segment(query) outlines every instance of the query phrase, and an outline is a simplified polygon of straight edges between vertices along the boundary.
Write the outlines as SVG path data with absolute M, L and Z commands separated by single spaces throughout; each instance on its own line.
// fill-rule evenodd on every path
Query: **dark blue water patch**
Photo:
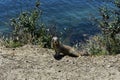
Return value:
M 95 14 L 97 13 L 93 10 L 96 9 L 92 7 L 92 8 L 87 5 L 85 1 L 81 0 L 75 0 L 77 1 L 69 0 L 71 1 L 65 0 L 66 1 L 61 0 L 60 1 L 55 3 L 55 1 L 53 4 L 49 4 L 43 5 L 43 9 L 45 21 L 50 22 L 52 21 L 50 20 L 56 20 L 57 23 L 60 23 L 61 20 L 61 23 L 66 23 L 68 21 L 69 24 L 70 20 L 68 19 L 71 19 L 71 21 L 77 20 L 75 21 L 79 20 L 79 22 L 82 18 L 86 18 L 89 14 Z M 46 7 L 44 9 L 44 6 L 48 6 Z M 63 22 L 64 21 L 66 22 Z
M 0 9 L 1 7 L 0 12 L 0 17 L 6 17 L 6 16 L 10 18 L 13 17 L 15 16 L 13 15 L 20 14 L 20 12 L 32 9 L 35 2 L 35 1 L 30 2 L 29 0 L 25 1 L 26 0 L 3 0 L 5 1 L 1 2 L 0 3 L 1 4 L 3 5 L 0 5 Z
M 22 0 L 4 0 L 0 2 L 0 28 L 1 30 L 0 31 L 3 32 L 7 32 L 8 30 L 9 28 L 10 30 L 10 26 L 8 26 L 10 22 L 11 17 L 12 18 L 14 18 L 18 17 L 19 14 L 23 11 L 28 11 L 32 10 L 35 4 L 35 1 L 32 0 L 32 3 L 31 0 L 26 0 L 28 1 Z
M 101 32 L 99 28 L 95 28 L 98 26 L 91 24 L 93 23 L 89 22 L 83 23 L 85 22 L 81 23 L 74 27 L 70 27 L 67 31 L 66 29 L 63 36 L 64 37 L 62 41 L 64 42 L 62 43 L 66 43 L 70 45 L 71 45 L 75 44 L 79 42 L 84 42 L 91 36 L 97 34 Z
M 41 0 L 41 7 L 43 11 L 43 18 L 44 22 L 48 23 L 48 24 L 52 22 L 53 21 L 57 23 L 55 24 L 67 26 L 66 24 L 72 23 L 75 24 L 73 23 L 78 24 L 79 24 L 78 22 L 83 18 L 87 18 L 89 14 L 93 14 L 96 15 L 97 11 L 96 5 L 97 6 L 99 6 L 103 4 L 103 2 L 99 0 Z M 3 18 L 5 18 L 5 20 L 8 20 L 13 17 L 17 17 L 18 13 L 19 15 L 21 11 L 29 10 L 32 9 L 35 4 L 35 0 L 1 0 L 0 5 L 1 3 L 0 8 L 1 8 L 0 11 L 0 21 L 2 17 L 2 21 L 4 20 Z M 75 22 L 76 20 L 76 23 Z

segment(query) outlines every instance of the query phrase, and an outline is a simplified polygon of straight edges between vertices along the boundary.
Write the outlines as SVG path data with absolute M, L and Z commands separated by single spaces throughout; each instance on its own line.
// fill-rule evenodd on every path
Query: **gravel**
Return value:
M 50 49 L 40 48 L 39 46 L 29 45 L 25 45 L 25 46 L 18 48 L 13 49 L 11 48 L 0 47 L 0 80 L 120 80 L 120 54 L 112 56 L 107 55 L 105 56 L 81 56 L 77 58 L 73 57 L 65 56 L 59 60 L 56 60 L 53 55 L 56 53 L 54 51 Z

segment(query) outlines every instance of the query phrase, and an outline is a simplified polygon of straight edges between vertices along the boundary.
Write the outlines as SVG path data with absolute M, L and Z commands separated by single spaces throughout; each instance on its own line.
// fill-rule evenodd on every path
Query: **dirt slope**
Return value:
M 37 46 L 36 46 L 27 45 L 20 48 L 15 49 L 11 49 L 0 47 L 0 80 L 120 80 L 120 55 L 112 56 L 98 56 L 96 57 L 84 56 L 76 58 L 66 56 L 61 59 L 62 60 L 57 60 L 53 57 L 54 51 L 47 49 L 40 48 Z

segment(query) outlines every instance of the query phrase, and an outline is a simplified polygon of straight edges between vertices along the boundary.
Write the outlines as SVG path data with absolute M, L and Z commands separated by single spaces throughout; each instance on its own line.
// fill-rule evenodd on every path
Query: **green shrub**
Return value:
M 40 44 L 42 47 L 49 48 L 51 47 L 50 43 L 51 45 L 51 39 L 52 37 L 50 33 L 49 29 L 46 29 L 45 25 L 42 24 L 40 28 L 40 29 L 37 30 L 35 34 L 36 34 L 35 41 L 34 39 L 34 44 Z
M 97 22 L 98 22 L 100 29 L 101 27 L 102 35 L 104 40 L 103 43 L 105 43 L 105 46 L 107 50 L 109 53 L 110 54 L 119 54 L 120 52 L 120 37 L 117 36 L 120 35 L 120 11 L 119 13 L 120 9 L 120 6 L 119 8 L 120 1 L 119 0 L 115 0 L 115 4 L 114 2 L 115 6 L 116 4 L 117 10 L 110 10 L 105 7 L 100 8 L 100 13 L 102 18 L 98 20 L 97 18 Z
M 108 54 L 108 52 L 105 45 L 105 41 L 102 35 L 98 35 L 94 36 L 89 39 L 84 47 L 84 48 L 87 52 L 88 54 L 93 55 L 104 55 Z
M 6 46 L 13 47 L 21 46 L 22 43 L 22 45 L 27 44 L 39 44 L 41 45 L 42 43 L 42 47 L 45 47 L 50 48 L 50 44 L 51 36 L 49 33 L 49 31 L 47 31 L 47 27 L 44 25 L 43 25 L 44 23 L 40 21 L 41 16 L 42 14 L 41 15 L 41 10 L 39 8 L 40 2 L 38 2 L 40 1 L 36 2 L 36 6 L 35 6 L 34 10 L 31 11 L 21 12 L 21 14 L 16 18 L 11 19 L 12 34 L 11 39 L 12 37 L 12 40 L 8 39 L 10 40 L 4 41 L 6 42 Z
M 23 45 L 19 42 L 15 42 L 12 40 L 8 40 L 10 41 L 5 41 L 4 44 L 7 48 L 14 48 L 22 46 Z

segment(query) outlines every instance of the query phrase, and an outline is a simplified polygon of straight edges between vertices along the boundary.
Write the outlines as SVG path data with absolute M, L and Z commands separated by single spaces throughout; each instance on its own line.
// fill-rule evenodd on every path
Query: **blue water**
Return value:
M 84 34 L 90 34 L 88 35 L 94 34 L 98 31 L 97 27 L 92 27 L 95 26 L 91 24 L 88 19 L 91 15 L 97 17 L 99 17 L 98 8 L 99 7 L 103 5 L 106 5 L 111 6 L 111 3 L 107 2 L 109 0 L 40 0 L 41 2 L 41 8 L 43 12 L 42 20 L 47 24 L 56 24 L 58 30 L 62 31 L 63 30 L 66 28 L 70 28 L 72 29 L 70 33 L 67 34 L 70 34 L 71 32 L 71 35 L 68 35 L 71 40 L 74 39 L 80 39 L 82 38 Z M 10 28 L 8 23 L 11 18 L 13 17 L 17 17 L 20 13 L 22 11 L 29 10 L 33 9 L 35 2 L 35 0 L 0 0 L 0 32 L 9 31 Z M 64 39 L 66 40 L 68 38 Z M 66 37 L 68 36 L 64 36 Z

